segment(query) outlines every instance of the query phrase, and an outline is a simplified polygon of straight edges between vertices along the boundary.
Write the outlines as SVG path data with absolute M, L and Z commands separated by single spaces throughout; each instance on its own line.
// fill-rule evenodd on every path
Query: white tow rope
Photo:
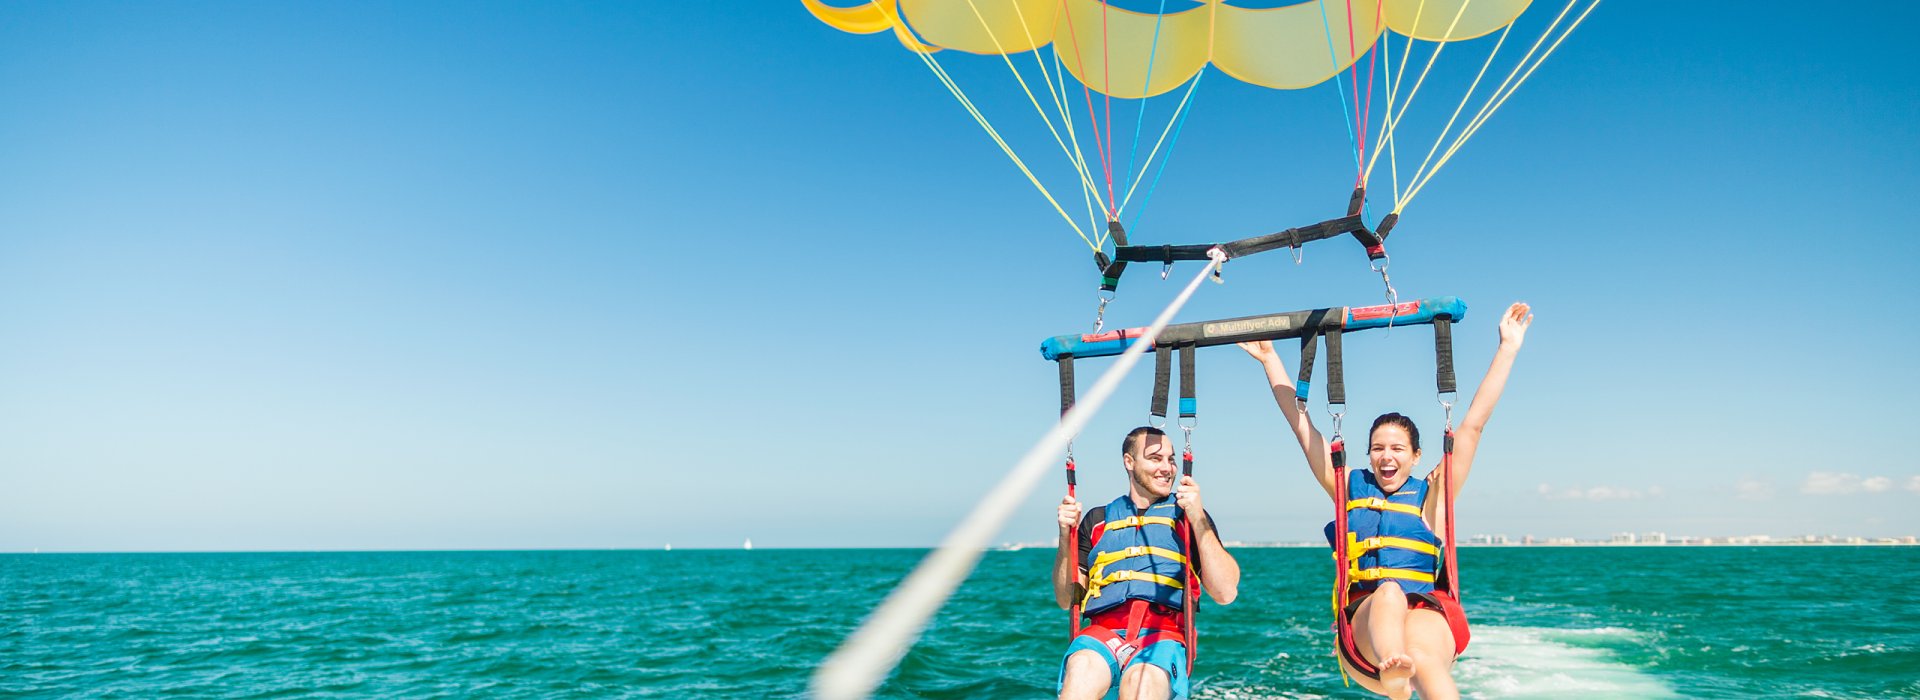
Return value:
M 945 539 L 822 664 L 812 678 L 811 689 L 815 696 L 827 700 L 851 700 L 868 697 L 905 654 L 931 618 L 972 571 L 992 536 L 1002 529 L 1016 506 L 1032 491 L 1055 458 L 1096 413 L 1200 285 L 1228 258 L 1216 247 L 1208 252 L 1211 262 L 1185 288 L 1053 428 L 1038 441 Z

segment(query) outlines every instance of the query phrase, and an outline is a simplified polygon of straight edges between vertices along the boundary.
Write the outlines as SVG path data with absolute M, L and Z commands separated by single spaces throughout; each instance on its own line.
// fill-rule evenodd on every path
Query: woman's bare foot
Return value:
M 1403 654 L 1394 654 L 1386 657 L 1379 666 L 1379 674 L 1382 686 L 1388 697 L 1394 700 L 1405 700 L 1410 697 L 1409 681 L 1416 670 L 1411 656 Z

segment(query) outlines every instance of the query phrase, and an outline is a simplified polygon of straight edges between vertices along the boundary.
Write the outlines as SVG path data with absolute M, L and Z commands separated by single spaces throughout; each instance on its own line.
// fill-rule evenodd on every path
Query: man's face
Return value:
M 1137 440 L 1134 450 L 1125 455 L 1123 461 L 1139 493 L 1157 501 L 1171 495 L 1178 476 L 1177 460 L 1167 436 L 1143 435 Z

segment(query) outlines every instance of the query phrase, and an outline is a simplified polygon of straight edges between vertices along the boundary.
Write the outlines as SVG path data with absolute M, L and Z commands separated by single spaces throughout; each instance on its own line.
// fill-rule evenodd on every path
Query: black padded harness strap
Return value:
M 1296 382 L 1296 398 L 1305 401 L 1310 391 L 1319 336 L 1316 332 L 1300 336 L 1300 358 Z
M 1325 333 L 1326 352 L 1326 361 L 1328 377 L 1327 400 L 1328 404 L 1345 404 L 1341 338 L 1341 329 L 1337 325 Z
M 1075 405 L 1077 390 L 1076 392 L 1073 358 L 1071 355 L 1064 355 L 1058 359 L 1061 415 L 1063 416 Z
M 1197 410 L 1195 388 L 1195 362 L 1196 346 L 1190 344 L 1179 347 L 1180 381 L 1180 395 L 1179 418 L 1195 418 Z
M 1172 346 L 1161 344 L 1155 347 L 1155 383 L 1150 408 L 1150 416 L 1164 419 L 1168 414 L 1167 409 L 1171 374 Z

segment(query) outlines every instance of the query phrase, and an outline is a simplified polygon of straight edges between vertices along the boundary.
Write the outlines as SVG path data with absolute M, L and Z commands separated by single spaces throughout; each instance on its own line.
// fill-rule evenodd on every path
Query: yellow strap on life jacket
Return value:
M 1158 556 L 1174 561 L 1183 566 L 1188 564 L 1187 558 L 1179 552 L 1158 547 L 1136 546 L 1100 554 L 1089 567 L 1087 589 L 1082 605 L 1096 596 L 1102 587 L 1115 583 L 1131 580 L 1149 581 L 1171 587 L 1177 590 L 1184 588 L 1183 582 L 1165 576 L 1135 571 L 1122 571 L 1106 574 L 1105 567 L 1116 562 L 1139 556 Z M 1130 528 L 1140 528 L 1147 525 L 1158 525 L 1174 528 L 1176 523 L 1173 517 L 1131 515 L 1125 518 L 1106 522 L 1104 528 L 1108 532 Z
M 1093 598 L 1097 596 L 1100 589 L 1108 585 L 1131 580 L 1150 582 L 1177 590 L 1184 590 L 1184 582 L 1166 576 L 1140 571 L 1124 570 L 1110 573 L 1100 577 L 1090 579 L 1088 585 L 1088 591 L 1082 602 L 1083 607 Z
M 1126 518 L 1107 522 L 1105 526 L 1106 531 L 1111 531 L 1133 527 L 1140 527 L 1146 525 L 1163 525 L 1169 527 L 1175 527 L 1175 522 L 1173 518 L 1164 516 L 1130 516 Z
M 1126 559 L 1141 556 L 1153 556 L 1166 558 L 1183 565 L 1187 564 L 1187 558 L 1179 552 L 1162 548 L 1150 546 L 1137 546 L 1103 553 L 1096 557 L 1091 567 L 1090 576 L 1097 577 L 1107 565 Z
M 1346 505 L 1346 510 L 1350 512 L 1359 509 L 1365 509 L 1398 512 L 1413 515 L 1417 517 L 1423 516 L 1423 511 L 1420 506 L 1396 503 L 1377 497 L 1369 497 L 1349 500 Z
M 1349 569 L 1349 579 L 1353 581 L 1376 581 L 1390 579 L 1399 579 L 1427 583 L 1435 582 L 1434 574 L 1415 570 L 1386 568 L 1373 568 L 1369 569 Z
M 1355 533 L 1349 532 L 1348 556 L 1350 560 L 1358 559 L 1366 553 L 1377 549 L 1392 548 L 1408 550 L 1432 556 L 1439 556 L 1440 552 L 1438 548 L 1428 543 L 1406 538 L 1381 536 L 1359 539 Z
M 1105 572 L 1106 566 L 1128 559 L 1141 556 L 1153 556 L 1162 557 L 1184 566 L 1188 563 L 1187 558 L 1179 552 L 1151 546 L 1136 546 L 1104 553 L 1096 557 L 1088 572 L 1089 581 L 1086 599 L 1094 598 L 1101 587 L 1124 580 L 1146 580 L 1144 572 L 1122 571 L 1109 574 Z M 1169 577 L 1154 575 L 1154 581 L 1174 581 Z M 1172 587 L 1181 588 L 1180 583 L 1174 582 Z M 1131 576 L 1138 573 L 1144 576 Z

